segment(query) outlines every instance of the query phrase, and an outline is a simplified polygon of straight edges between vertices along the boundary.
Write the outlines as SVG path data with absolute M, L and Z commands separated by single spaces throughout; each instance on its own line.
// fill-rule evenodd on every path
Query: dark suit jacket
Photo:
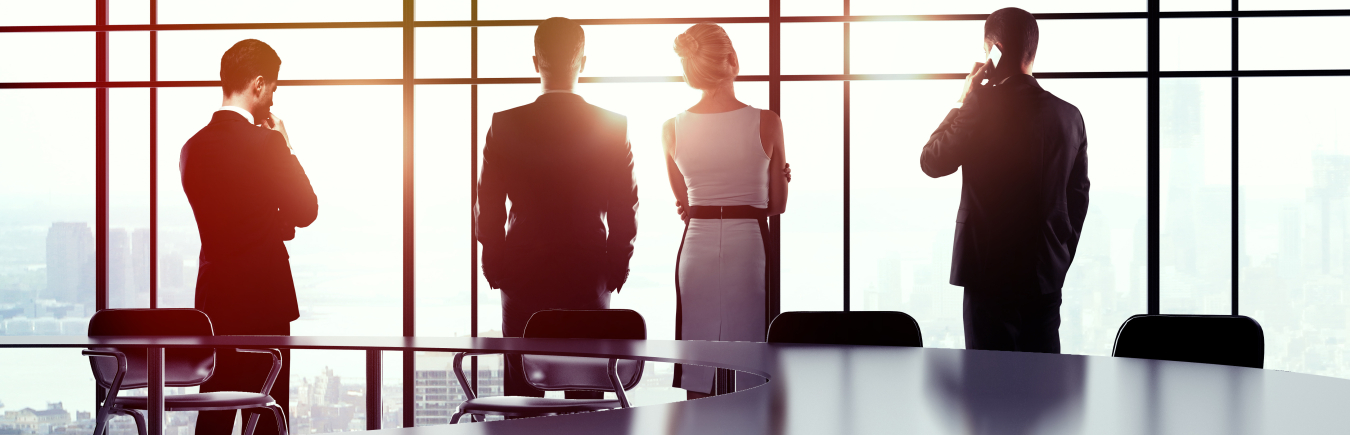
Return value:
M 1077 108 L 1046 91 L 1030 75 L 1016 75 L 996 86 L 980 86 L 967 97 L 962 108 L 952 110 L 932 135 L 921 153 L 921 168 L 930 177 L 942 177 L 963 168 L 961 202 L 958 212 L 950 284 L 978 289 L 995 287 L 1032 294 L 1059 291 L 1075 254 L 1088 205 L 1087 141 L 1083 119 Z
M 200 264 L 194 304 L 216 322 L 288 322 L 299 317 L 297 302 L 284 241 L 294 237 L 295 228 L 310 225 L 317 216 L 317 200 L 304 170 L 288 149 L 281 133 L 249 124 L 242 115 L 228 111 L 217 111 L 209 124 L 186 142 L 180 154 L 180 169 L 183 187 L 194 212 L 201 240 Z
M 491 286 L 509 292 L 574 292 L 614 290 L 625 283 L 636 234 L 637 186 L 633 174 L 632 154 L 626 131 L 626 118 L 585 102 L 580 96 L 568 93 L 542 94 L 535 102 L 495 114 L 485 142 L 475 211 L 478 240 L 483 244 L 482 269 Z M 509 199 L 511 205 L 508 217 L 505 203 Z

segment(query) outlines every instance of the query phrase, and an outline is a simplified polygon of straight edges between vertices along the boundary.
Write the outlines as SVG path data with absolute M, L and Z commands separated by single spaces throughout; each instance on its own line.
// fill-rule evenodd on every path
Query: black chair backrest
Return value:
M 903 312 L 885 311 L 830 311 L 812 312 L 799 311 L 781 313 L 772 321 L 765 340 L 770 343 L 800 343 L 923 347 L 920 327 L 912 317 Z
M 548 310 L 536 312 L 528 321 L 523 334 L 523 338 L 612 339 L 646 339 L 645 321 L 636 311 L 623 309 L 606 310 Z M 536 388 L 547 391 L 572 390 L 613 391 L 612 385 L 607 374 L 608 359 L 602 358 L 568 357 L 539 355 L 521 355 L 527 382 Z M 633 388 L 641 379 L 643 362 L 634 360 L 619 360 L 618 373 L 625 390 Z
M 1254 320 L 1245 316 L 1217 315 L 1133 315 L 1121 325 L 1114 345 L 1113 356 L 1215 364 L 1256 368 L 1263 368 L 1264 352 L 1264 337 L 1262 327 Z
M 193 309 L 104 309 L 96 313 L 89 321 L 88 333 L 89 337 L 106 336 L 214 336 L 210 319 L 203 312 Z M 215 350 L 208 348 L 171 348 L 165 350 L 165 386 L 199 386 L 212 375 L 215 364 Z M 148 382 L 146 369 L 147 353 L 145 348 L 118 347 L 114 348 L 94 348 L 101 350 L 117 350 L 126 354 L 128 366 L 121 385 L 121 389 L 145 388 Z M 97 357 L 92 361 L 96 381 L 104 388 L 109 388 L 118 368 L 114 359 Z

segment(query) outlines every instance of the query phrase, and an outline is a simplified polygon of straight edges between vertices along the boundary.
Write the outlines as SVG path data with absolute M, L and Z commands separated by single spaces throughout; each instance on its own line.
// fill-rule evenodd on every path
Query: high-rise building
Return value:
M 131 270 L 131 289 L 135 295 L 148 299 L 150 284 L 150 234 L 148 228 L 137 228 L 132 231 L 130 264 Z
M 95 303 L 95 278 L 94 259 L 95 249 L 93 233 L 87 223 L 59 222 L 53 223 L 47 234 L 46 247 L 46 259 L 47 289 L 37 297 L 44 299 L 51 299 L 61 302 L 81 304 L 91 313 Z
M 118 308 L 128 308 L 135 307 L 135 299 L 130 290 L 131 286 L 131 248 L 126 229 L 110 228 L 108 233 L 107 250 L 107 278 L 108 282 L 107 286 L 109 307 Z

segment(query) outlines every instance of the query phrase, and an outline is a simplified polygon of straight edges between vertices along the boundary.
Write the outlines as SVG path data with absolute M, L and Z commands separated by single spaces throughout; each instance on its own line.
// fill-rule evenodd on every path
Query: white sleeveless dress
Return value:
M 689 219 L 679 254 L 676 272 L 678 299 L 676 326 L 677 340 L 764 341 L 766 330 L 766 258 L 762 219 Z M 684 112 L 676 116 L 674 161 L 684 177 L 691 206 L 749 206 L 767 210 L 769 200 L 768 175 L 769 159 L 760 140 L 761 110 L 749 106 L 733 111 L 710 114 Z M 687 390 L 709 393 L 713 390 L 714 368 L 678 364 L 674 385 Z M 737 375 L 737 390 L 763 383 L 762 377 Z

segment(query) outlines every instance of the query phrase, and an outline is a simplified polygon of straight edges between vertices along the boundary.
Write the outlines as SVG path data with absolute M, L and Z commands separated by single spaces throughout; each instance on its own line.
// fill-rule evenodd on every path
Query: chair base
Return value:
M 564 399 L 512 396 L 495 396 L 478 398 L 462 403 L 451 419 L 451 423 L 457 423 L 462 414 L 481 415 L 498 415 L 506 417 L 531 417 L 573 413 L 598 411 L 621 408 L 622 404 L 619 400 L 601 399 Z

